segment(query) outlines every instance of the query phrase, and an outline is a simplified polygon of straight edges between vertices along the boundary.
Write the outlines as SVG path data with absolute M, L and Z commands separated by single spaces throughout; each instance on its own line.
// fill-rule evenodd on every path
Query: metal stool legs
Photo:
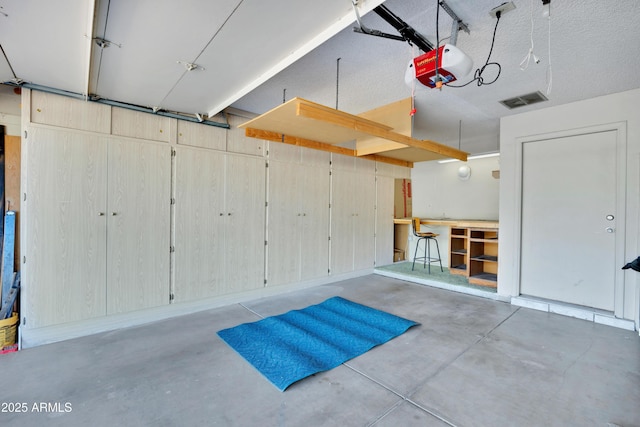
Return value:
M 430 269 L 431 263 L 435 262 L 439 262 L 442 273 L 443 270 L 439 248 L 439 245 L 437 239 L 433 237 L 420 237 L 417 242 L 413 260 L 412 271 L 414 270 L 416 260 L 423 260 L 423 268 L 426 268 L 428 262 L 428 272 L 430 275 Z M 430 254 L 430 241 L 434 241 L 436 245 L 437 254 L 437 258 L 432 258 Z M 420 245 L 420 241 L 424 241 L 425 248 L 424 249 L 424 257 L 417 257 L 417 253 Z

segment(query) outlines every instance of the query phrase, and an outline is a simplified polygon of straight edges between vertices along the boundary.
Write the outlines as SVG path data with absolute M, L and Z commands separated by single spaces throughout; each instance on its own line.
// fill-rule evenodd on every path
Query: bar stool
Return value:
M 431 263 L 439 262 L 442 273 L 443 271 L 438 242 L 436 238 L 439 235 L 431 232 L 420 232 L 420 218 L 413 217 L 412 220 L 412 227 L 414 236 L 418 237 L 418 241 L 416 243 L 416 247 L 413 260 L 412 271 L 414 270 L 416 260 L 423 260 L 423 268 L 427 266 L 428 262 L 428 272 L 430 275 L 430 269 Z M 434 241 L 436 245 L 437 257 L 431 257 L 430 252 L 430 241 Z M 421 241 L 424 241 L 424 256 L 420 257 L 416 257 Z

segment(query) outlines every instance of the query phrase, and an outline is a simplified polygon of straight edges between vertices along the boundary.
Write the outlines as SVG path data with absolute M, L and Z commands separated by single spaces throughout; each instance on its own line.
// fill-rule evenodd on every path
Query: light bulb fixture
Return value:
M 463 165 L 458 168 L 457 174 L 459 179 L 463 181 L 466 181 L 470 179 L 471 173 L 471 168 L 467 165 Z

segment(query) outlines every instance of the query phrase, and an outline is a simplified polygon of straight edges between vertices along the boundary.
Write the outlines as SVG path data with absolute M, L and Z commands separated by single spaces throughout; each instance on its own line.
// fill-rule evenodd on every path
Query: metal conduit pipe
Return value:
M 160 110 L 155 112 L 151 108 L 105 99 L 49 87 L 31 83 L 27 83 L 17 84 L 9 82 L 4 82 L 6 84 L 24 88 L 73 98 L 81 100 L 94 102 L 116 107 L 123 108 L 135 111 L 158 115 L 160 116 L 198 123 L 206 125 L 218 127 L 226 129 L 230 129 L 229 123 L 224 123 L 208 120 L 199 120 L 195 117 L 186 116 L 181 114 L 163 111 Z

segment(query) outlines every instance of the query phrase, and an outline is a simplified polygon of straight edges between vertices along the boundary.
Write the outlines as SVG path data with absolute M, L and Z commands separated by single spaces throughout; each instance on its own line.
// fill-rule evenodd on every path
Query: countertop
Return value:
M 477 228 L 499 228 L 499 222 L 496 220 L 487 220 L 465 219 L 443 218 L 421 218 L 421 224 L 428 225 L 460 227 Z M 411 225 L 412 218 L 394 218 L 394 224 L 400 224 Z

